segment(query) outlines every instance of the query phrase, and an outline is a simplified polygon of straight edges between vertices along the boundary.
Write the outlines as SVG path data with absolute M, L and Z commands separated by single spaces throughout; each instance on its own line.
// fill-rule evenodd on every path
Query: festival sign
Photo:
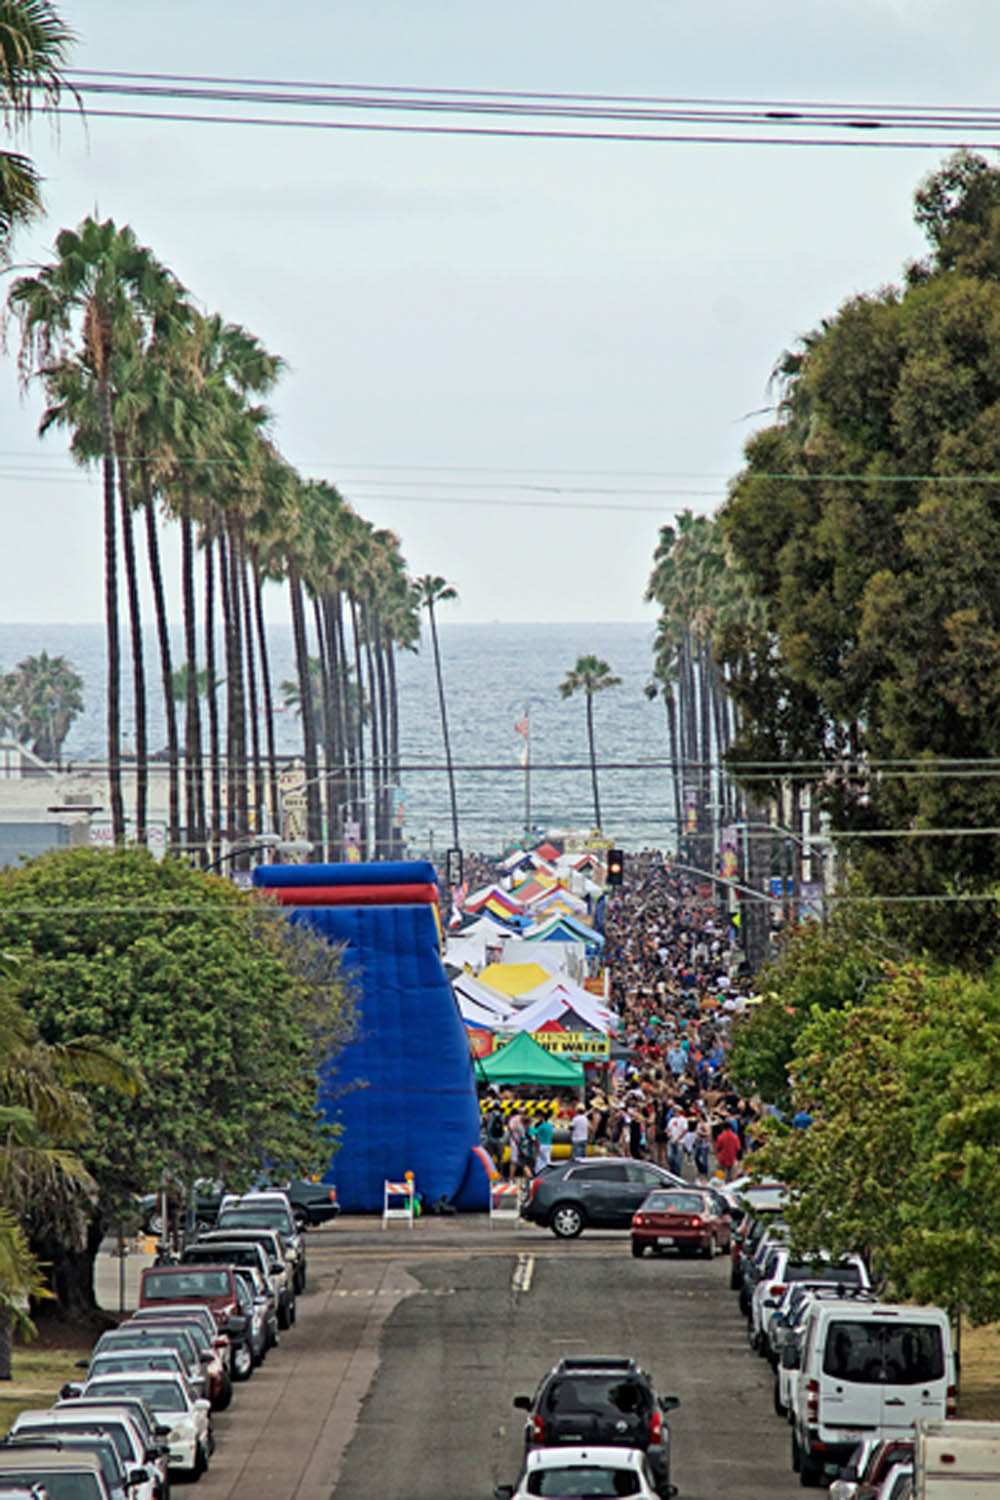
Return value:
M 533 1040 L 550 1053 L 584 1060 L 593 1059 L 607 1059 L 610 1055 L 610 1042 L 608 1037 L 600 1032 L 578 1031 L 571 1032 L 557 1031 L 536 1031 L 531 1033 Z M 514 1032 L 498 1033 L 494 1034 L 496 1050 L 507 1044 L 519 1033 Z

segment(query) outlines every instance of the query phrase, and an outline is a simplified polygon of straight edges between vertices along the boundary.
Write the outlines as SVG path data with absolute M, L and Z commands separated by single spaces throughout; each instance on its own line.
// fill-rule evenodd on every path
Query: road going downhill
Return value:
M 311 1288 L 301 1300 L 299 1322 L 218 1423 L 219 1445 L 210 1473 L 198 1486 L 199 1500 L 231 1500 L 247 1494 L 277 1500 L 328 1500 L 371 1495 L 390 1500 L 488 1500 L 496 1483 L 512 1482 L 518 1472 L 523 1416 L 510 1405 L 515 1393 L 532 1391 L 540 1374 L 563 1354 L 620 1353 L 636 1356 L 653 1373 L 660 1393 L 679 1395 L 683 1406 L 672 1417 L 674 1478 L 681 1500 L 772 1500 L 799 1492 L 789 1468 L 787 1430 L 771 1411 L 770 1370 L 747 1348 L 744 1323 L 729 1292 L 726 1261 L 632 1260 L 626 1236 L 592 1234 L 567 1245 L 540 1231 L 490 1231 L 481 1219 L 422 1224 L 415 1232 L 356 1229 L 347 1222 L 310 1238 Z

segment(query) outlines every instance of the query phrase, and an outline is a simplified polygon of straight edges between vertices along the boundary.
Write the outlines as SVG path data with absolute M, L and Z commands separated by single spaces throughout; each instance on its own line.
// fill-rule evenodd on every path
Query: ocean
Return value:
M 532 762 L 579 762 L 580 770 L 531 772 L 532 822 L 543 828 L 591 828 L 593 814 L 583 697 L 563 701 L 558 685 L 580 655 L 593 654 L 605 659 L 623 683 L 595 698 L 595 731 L 598 761 L 637 762 L 667 759 L 666 719 L 661 699 L 649 701 L 643 692 L 651 671 L 652 624 L 456 624 L 443 621 L 438 624 L 453 756 L 456 766 L 487 764 L 505 769 L 456 770 L 460 839 L 464 849 L 495 853 L 521 833 L 525 812 L 525 778 L 518 761 L 523 742 L 513 726 L 530 712 Z M 440 852 L 451 844 L 450 812 L 431 646 L 427 630 L 419 654 L 400 653 L 398 666 L 402 761 L 411 768 L 402 775 L 403 826 L 408 849 L 414 853 Z M 0 671 L 10 670 L 19 660 L 43 650 L 67 656 L 84 680 L 84 709 L 63 749 L 66 759 L 104 759 L 104 631 L 101 625 L 5 625 L 0 625 Z M 668 769 L 650 767 L 599 772 L 604 832 L 625 848 L 672 846 L 674 839 L 672 783 Z M 155 641 L 151 627 L 144 642 L 149 682 L 150 750 L 165 743 Z M 291 627 L 276 624 L 269 629 L 274 685 L 295 677 Z M 285 754 L 302 749 L 296 716 L 287 710 L 277 715 L 278 749 Z M 127 739 L 133 724 L 129 671 L 124 677 L 123 723 Z

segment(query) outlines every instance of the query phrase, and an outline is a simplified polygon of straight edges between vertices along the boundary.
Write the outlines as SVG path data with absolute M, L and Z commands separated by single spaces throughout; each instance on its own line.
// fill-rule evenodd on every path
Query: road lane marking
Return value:
M 519 1254 L 512 1274 L 511 1289 L 514 1293 L 527 1294 L 530 1290 L 533 1277 L 535 1259 L 533 1255 Z

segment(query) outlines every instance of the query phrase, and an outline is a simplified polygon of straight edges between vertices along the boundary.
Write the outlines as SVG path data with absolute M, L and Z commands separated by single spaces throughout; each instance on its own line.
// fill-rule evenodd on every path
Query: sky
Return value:
M 923 246 L 910 214 L 914 187 L 945 153 L 451 138 L 76 118 L 33 124 L 28 145 L 46 179 L 47 218 L 17 240 L 17 263 L 47 260 L 55 232 L 92 212 L 130 224 L 206 308 L 253 330 L 289 367 L 273 399 L 275 441 L 303 474 L 332 480 L 366 517 L 397 532 L 412 573 L 439 572 L 459 589 L 452 621 L 653 621 L 643 594 L 658 529 L 682 509 L 715 510 L 768 397 L 768 374 L 781 352 L 851 296 L 893 280 Z M 993 103 L 1000 28 L 996 0 L 592 0 L 303 0 L 281 6 L 261 0 L 82 0 L 62 8 L 78 35 L 76 67 L 350 83 L 929 105 Z M 93 622 L 103 617 L 99 490 L 69 463 L 60 435 L 37 439 L 38 395 L 20 393 L 12 344 L 0 359 L 0 606 L 4 621 Z M 166 541 L 167 574 L 176 578 L 176 542 Z M 285 619 L 277 592 L 269 610 Z

